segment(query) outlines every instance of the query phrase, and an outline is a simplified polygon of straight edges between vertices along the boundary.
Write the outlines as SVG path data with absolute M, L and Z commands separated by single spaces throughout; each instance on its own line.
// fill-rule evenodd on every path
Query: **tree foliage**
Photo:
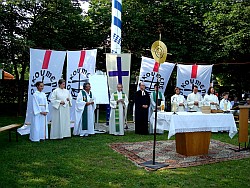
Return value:
M 250 47 L 249 49 L 250 41 L 250 1 L 234 1 L 236 0 L 221 1 L 217 0 L 212 3 L 211 11 L 204 14 L 204 23 L 208 44 L 208 49 L 210 53 L 210 61 L 215 63 L 229 63 L 229 64 L 217 66 L 218 68 L 214 69 L 214 73 L 224 86 L 232 86 L 240 93 L 244 91 L 249 91 L 250 83 L 248 74 L 250 74 L 249 64 L 240 64 L 247 62 L 249 63 L 250 55 Z M 229 65 L 231 63 L 236 63 L 233 65 Z
M 168 52 L 172 54 L 167 56 L 167 61 L 174 62 L 216 64 L 220 63 L 243 62 L 249 61 L 250 55 L 249 41 L 250 33 L 250 1 L 242 0 L 230 0 L 226 1 L 218 0 L 159 0 L 155 1 L 147 0 L 123 0 L 122 23 L 122 52 L 128 52 L 132 53 L 132 75 L 139 72 L 140 64 L 141 55 L 151 57 L 150 49 L 153 42 L 159 39 L 159 34 L 161 34 L 161 40 L 168 46 Z M 28 70 L 29 60 L 29 48 L 36 48 L 60 50 L 74 50 L 98 48 L 97 65 L 98 69 L 105 69 L 105 53 L 110 52 L 111 0 L 93 0 L 89 1 L 90 5 L 88 12 L 84 14 L 81 8 L 81 4 L 85 0 L 2 0 L 0 4 L 0 66 L 4 64 L 4 68 L 15 74 L 17 79 L 23 80 L 25 74 Z M 249 88 L 250 84 L 244 73 L 249 73 L 249 68 L 247 69 L 240 65 L 235 65 L 214 66 L 213 72 L 217 78 L 221 79 L 223 84 L 233 84 L 243 88 Z M 235 76 L 235 70 L 238 74 Z
M 212 53 L 212 60 L 216 62 L 242 62 L 249 61 L 250 55 L 250 47 L 249 49 L 250 41 L 250 5 L 250 1 L 237 1 L 233 0 L 225 1 L 213 1 L 212 10 L 204 14 L 204 18 L 205 16 L 204 24 L 208 38 L 208 40 L 210 43 L 209 49 Z
M 249 16 L 249 1 L 241 1 L 231 0 L 227 1 L 215 0 L 188 0 L 190 1 L 176 0 L 172 1 L 168 0 L 155 1 L 143 0 L 123 0 L 122 23 L 122 52 L 132 52 L 132 72 L 138 72 L 140 67 L 140 56 L 147 56 L 151 57 L 150 48 L 153 42 L 158 39 L 161 32 L 161 40 L 167 45 L 169 53 L 167 60 L 174 62 L 205 64 L 231 63 L 236 62 L 240 63 L 249 61 L 249 25 L 250 21 Z M 237 74 L 245 72 L 249 73 L 245 65 L 223 65 L 214 66 L 213 72 L 216 78 L 220 79 L 222 84 L 226 86 L 233 85 L 237 87 L 240 91 L 250 86 L 249 79 L 243 74 Z M 99 23 L 104 23 L 107 19 L 106 14 L 99 14 L 98 20 L 94 20 L 95 14 L 90 13 L 87 18 L 92 20 L 100 32 L 108 37 L 111 31 Z M 100 13 L 106 9 L 99 5 L 103 5 L 111 1 L 92 1 L 93 11 Z M 110 9 L 107 14 L 110 15 Z

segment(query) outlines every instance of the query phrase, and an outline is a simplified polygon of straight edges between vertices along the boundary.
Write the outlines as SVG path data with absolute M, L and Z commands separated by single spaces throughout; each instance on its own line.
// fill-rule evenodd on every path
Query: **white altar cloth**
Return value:
M 157 115 L 157 129 L 165 130 L 169 130 L 168 139 L 169 139 L 174 135 L 177 133 L 192 132 L 198 132 L 209 131 L 213 132 L 224 131 L 229 131 L 229 137 L 232 138 L 237 132 L 237 128 L 234 119 L 233 114 L 214 113 L 208 114 L 204 114 L 201 112 L 177 112 L 177 114 L 173 114 L 173 112 L 158 112 Z M 154 126 L 155 118 L 155 113 L 153 113 L 150 119 L 150 123 Z

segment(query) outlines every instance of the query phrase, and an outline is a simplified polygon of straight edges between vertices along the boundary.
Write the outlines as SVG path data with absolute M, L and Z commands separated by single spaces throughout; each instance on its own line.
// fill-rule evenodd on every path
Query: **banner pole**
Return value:
M 156 139 L 156 131 L 157 119 L 158 103 L 158 95 L 159 91 L 157 90 L 159 90 L 159 86 L 157 85 L 159 85 L 158 76 L 158 71 L 157 74 L 157 80 L 156 84 L 157 84 L 156 96 L 156 100 L 155 105 L 156 103 L 155 108 L 155 115 L 154 130 L 154 135 L 153 150 L 153 165 L 155 165 L 155 155 Z

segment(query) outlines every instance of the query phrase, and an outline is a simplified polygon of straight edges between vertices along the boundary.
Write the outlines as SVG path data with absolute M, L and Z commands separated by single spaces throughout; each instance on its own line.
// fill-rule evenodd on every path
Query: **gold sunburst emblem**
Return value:
M 167 55 L 167 48 L 166 46 L 162 41 L 158 40 L 159 41 L 155 41 L 152 45 L 151 50 L 151 52 L 155 61 L 161 64 L 165 62 Z

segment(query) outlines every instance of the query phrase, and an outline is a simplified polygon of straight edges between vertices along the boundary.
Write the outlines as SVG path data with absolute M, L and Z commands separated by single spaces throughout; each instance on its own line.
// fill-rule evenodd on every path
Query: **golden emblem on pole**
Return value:
M 165 62 L 167 55 L 167 49 L 166 45 L 161 41 L 159 40 L 157 41 L 156 41 L 152 44 L 151 51 L 152 54 L 154 59 L 156 62 L 161 64 Z

